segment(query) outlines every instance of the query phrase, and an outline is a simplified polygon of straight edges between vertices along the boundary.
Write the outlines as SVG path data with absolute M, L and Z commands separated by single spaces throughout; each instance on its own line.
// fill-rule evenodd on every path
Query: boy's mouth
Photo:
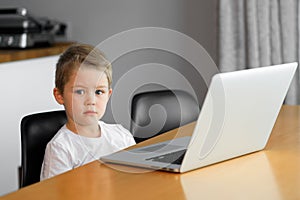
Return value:
M 90 111 L 86 111 L 83 113 L 89 115 L 92 114 L 97 114 L 97 112 L 95 111 L 88 110 Z

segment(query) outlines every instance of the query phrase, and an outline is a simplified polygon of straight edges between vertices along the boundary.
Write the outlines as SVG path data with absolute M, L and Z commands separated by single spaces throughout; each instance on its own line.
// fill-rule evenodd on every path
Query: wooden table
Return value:
M 3 197 L 4 200 L 17 199 L 28 199 L 32 200 L 37 199 L 74 199 L 160 199 L 251 199 L 249 200 L 258 199 L 270 200 L 281 199 L 300 199 L 300 106 L 283 106 L 269 141 L 265 150 L 220 163 L 182 174 L 175 174 L 166 172 L 154 171 L 149 171 L 141 169 L 128 167 L 120 168 L 116 166 L 107 166 L 97 161 L 88 164 L 71 171 L 55 177 L 27 187 L 7 195 Z M 172 137 L 176 130 L 174 130 L 146 143 L 152 143 L 158 140 L 163 140 Z M 188 125 L 186 129 L 192 130 L 192 125 Z

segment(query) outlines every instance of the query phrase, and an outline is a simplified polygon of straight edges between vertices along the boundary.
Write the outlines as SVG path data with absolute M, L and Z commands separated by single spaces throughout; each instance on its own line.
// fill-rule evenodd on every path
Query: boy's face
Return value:
M 74 71 L 64 88 L 64 93 L 56 95 L 54 90 L 54 94 L 58 103 L 63 104 L 65 108 L 68 117 L 68 121 L 67 123 L 73 127 L 81 126 L 81 127 L 93 125 L 98 125 L 98 120 L 101 119 L 105 112 L 107 103 L 112 92 L 112 89 L 109 89 L 108 84 L 108 80 L 106 74 L 102 71 L 93 68 L 81 67 L 78 71 Z

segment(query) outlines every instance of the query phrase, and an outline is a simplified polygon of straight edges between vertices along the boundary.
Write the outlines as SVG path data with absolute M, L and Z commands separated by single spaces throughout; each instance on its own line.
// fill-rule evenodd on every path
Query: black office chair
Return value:
M 58 130 L 65 124 L 67 120 L 66 116 L 65 111 L 59 110 L 61 111 L 53 111 L 49 112 L 39 113 L 28 115 L 22 118 L 21 123 L 21 166 L 19 170 L 19 174 L 20 188 L 27 186 L 34 183 L 39 182 L 41 169 L 42 164 L 47 143 L 51 140 Z
M 184 91 L 178 90 L 170 91 L 172 90 L 164 90 L 160 91 L 153 91 L 137 94 L 133 97 L 131 107 L 131 121 L 130 130 L 133 135 L 136 142 L 138 143 L 151 138 L 165 132 L 178 127 L 197 120 L 200 110 L 199 106 L 196 100 L 188 93 Z M 155 110 L 155 105 L 159 106 Z

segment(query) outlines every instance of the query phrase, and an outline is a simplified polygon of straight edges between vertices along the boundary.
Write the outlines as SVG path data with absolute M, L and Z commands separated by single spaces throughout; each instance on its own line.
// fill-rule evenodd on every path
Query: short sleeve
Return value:
M 43 180 L 62 173 L 72 169 L 71 157 L 70 156 L 67 150 L 63 148 L 64 147 L 60 144 L 55 142 L 50 142 L 52 143 L 48 143 L 48 144 L 45 151 L 44 160 L 42 166 L 40 178 L 40 180 Z
M 132 134 L 125 128 L 121 125 L 119 123 L 118 127 L 122 133 L 123 133 L 125 138 L 124 137 L 126 144 L 124 144 L 128 147 L 136 144 L 135 140 L 134 139 Z

